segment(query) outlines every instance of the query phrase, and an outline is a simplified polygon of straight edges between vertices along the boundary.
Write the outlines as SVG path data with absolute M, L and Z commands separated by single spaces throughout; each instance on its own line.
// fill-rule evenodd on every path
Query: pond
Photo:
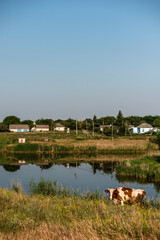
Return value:
M 39 182 L 42 177 L 47 180 L 57 181 L 59 185 L 65 186 L 71 190 L 73 189 L 75 190 L 79 189 L 80 193 L 84 193 L 88 191 L 92 191 L 94 192 L 98 189 L 100 193 L 105 194 L 104 190 L 108 188 L 114 188 L 122 186 L 126 187 L 144 189 L 147 194 L 147 198 L 151 198 L 150 199 L 158 197 L 160 200 L 160 181 L 154 181 L 154 179 L 140 179 L 133 176 L 121 176 L 120 171 L 122 162 L 118 161 L 101 161 L 101 159 L 97 160 L 79 161 L 74 159 L 72 163 L 71 158 L 67 163 L 67 160 L 62 161 L 50 162 L 47 160 L 42 159 L 41 162 L 34 163 L 30 161 L 23 160 L 4 162 L 6 163 L 0 166 L 0 186 L 4 188 L 10 188 L 11 184 L 11 180 L 20 181 L 25 192 L 29 193 L 28 184 L 32 178 L 35 182 Z M 123 170 L 124 172 L 124 165 Z

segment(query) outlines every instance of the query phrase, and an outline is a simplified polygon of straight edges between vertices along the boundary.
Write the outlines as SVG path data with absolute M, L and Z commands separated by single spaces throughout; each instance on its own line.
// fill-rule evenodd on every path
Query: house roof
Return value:
M 146 123 L 142 123 L 137 127 L 140 128 L 153 128 L 152 125 Z
M 36 125 L 36 128 L 42 128 L 40 129 L 45 128 L 49 128 L 49 125 Z
M 55 126 L 56 127 L 66 127 L 60 123 L 56 123 Z
M 9 124 L 9 129 L 29 129 L 29 126 L 25 124 L 11 124 L 10 126 Z
M 134 125 L 129 125 L 129 128 L 134 128 Z

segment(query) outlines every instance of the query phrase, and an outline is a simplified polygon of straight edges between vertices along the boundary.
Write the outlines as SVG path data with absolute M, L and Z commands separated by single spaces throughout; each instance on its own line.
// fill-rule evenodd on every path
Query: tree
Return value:
M 23 124 L 28 124 L 30 129 L 33 127 L 33 121 L 31 120 L 25 120 L 20 122 Z
M 20 118 L 19 118 L 15 116 L 11 115 L 12 116 L 7 116 L 3 121 L 3 122 L 8 129 L 9 127 L 9 125 L 12 124 L 19 124 L 20 122 Z
M 136 116 L 130 116 L 125 118 L 129 123 L 131 125 L 138 126 L 144 121 L 142 117 Z
M 123 119 L 123 115 L 120 109 L 119 112 L 117 116 L 116 124 L 118 127 L 122 127 L 124 118 Z
M 3 132 L 8 131 L 8 130 L 5 124 L 1 123 L 0 124 L 0 132 Z
M 153 123 L 157 117 L 158 116 L 154 116 L 148 115 L 143 117 L 143 121 L 149 124 L 153 125 Z
M 41 125 L 49 125 L 49 129 L 52 130 L 53 122 L 53 120 L 51 119 L 45 119 L 41 118 L 41 119 L 36 120 L 36 124 Z
M 120 135 L 124 135 L 125 134 L 125 130 L 124 119 L 123 115 L 121 111 L 120 110 L 117 116 L 116 124 L 118 128 L 118 134 Z
M 158 117 L 154 120 L 153 125 L 154 126 L 160 128 L 160 117 Z
M 111 133 L 116 134 L 117 134 L 117 128 L 115 125 L 113 128 L 113 133 L 112 130 L 112 126 L 110 127 L 105 127 L 103 131 L 103 132 L 106 136 L 110 136 L 113 134 Z

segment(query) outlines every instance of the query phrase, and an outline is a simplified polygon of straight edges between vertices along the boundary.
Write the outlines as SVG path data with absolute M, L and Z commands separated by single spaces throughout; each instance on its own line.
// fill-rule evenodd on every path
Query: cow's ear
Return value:
M 106 193 L 109 193 L 109 190 L 105 190 Z

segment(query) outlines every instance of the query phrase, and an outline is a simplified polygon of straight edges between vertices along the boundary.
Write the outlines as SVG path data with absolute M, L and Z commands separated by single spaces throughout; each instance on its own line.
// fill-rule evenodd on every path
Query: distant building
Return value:
M 110 128 L 112 126 L 110 125 L 100 125 L 100 131 L 103 132 L 105 128 Z
M 18 141 L 20 143 L 25 143 L 26 142 L 26 138 L 19 138 Z
M 38 125 L 34 126 L 31 130 L 31 131 L 38 132 L 45 132 L 49 131 L 49 125 Z
M 132 133 L 137 134 L 143 134 L 149 132 L 153 132 L 151 131 L 155 128 L 152 127 L 152 125 L 145 123 L 140 124 L 139 126 L 135 127 L 131 127 L 130 129 Z
M 10 125 L 9 126 L 9 130 L 12 132 L 29 132 L 29 126 L 25 124 L 12 124 Z
M 59 131 L 64 132 L 65 130 L 65 126 L 60 123 L 56 123 L 54 129 L 54 131 Z

